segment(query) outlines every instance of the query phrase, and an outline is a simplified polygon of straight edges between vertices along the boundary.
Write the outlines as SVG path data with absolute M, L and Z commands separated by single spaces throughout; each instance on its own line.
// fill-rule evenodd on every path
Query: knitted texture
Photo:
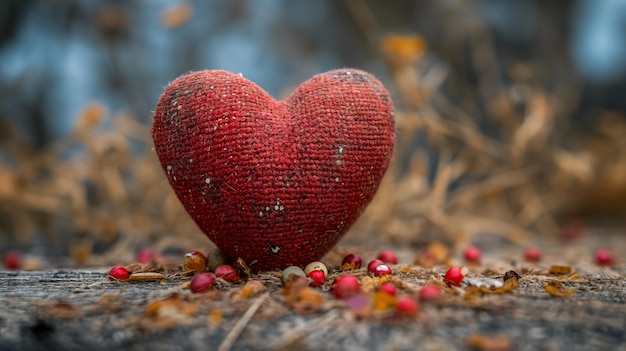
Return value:
M 231 259 L 242 258 L 254 271 L 280 269 L 293 265 L 302 266 L 319 259 L 330 250 L 360 215 L 375 193 L 391 159 L 395 140 L 395 131 L 392 101 L 384 86 L 370 73 L 352 69 L 340 69 L 317 75 L 299 86 L 286 101 L 276 101 L 261 88 L 241 76 L 227 71 L 207 70 L 181 76 L 166 88 L 156 107 L 152 132 L 156 151 L 170 183 L 186 210 L 205 234 Z

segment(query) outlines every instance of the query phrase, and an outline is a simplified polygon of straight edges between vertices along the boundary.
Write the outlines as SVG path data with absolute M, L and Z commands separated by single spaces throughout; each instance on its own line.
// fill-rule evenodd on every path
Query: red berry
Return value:
M 607 249 L 600 249 L 596 251 L 595 256 L 595 260 L 598 265 L 605 266 L 609 266 L 613 264 L 614 262 L 613 252 Z
M 448 284 L 452 285 L 459 286 L 464 277 L 460 267 L 451 267 L 446 273 L 444 279 Z
M 358 294 L 360 290 L 360 283 L 357 278 L 351 275 L 344 275 L 337 278 L 334 283 L 333 288 L 333 294 L 336 298 L 341 299 L 345 299 L 354 295 Z
M 392 274 L 392 270 L 388 265 L 384 264 L 379 264 L 374 270 L 374 276 L 379 277 L 383 275 L 390 275 Z
M 208 261 L 206 257 L 201 253 L 197 251 L 190 251 L 185 254 L 184 268 L 186 271 L 190 271 L 195 273 L 199 273 L 205 271 L 207 266 Z
M 200 273 L 195 275 L 192 279 L 190 283 L 190 288 L 193 293 L 201 293 L 210 290 L 215 283 L 216 282 L 214 274 L 210 273 Z
M 373 259 L 375 260 L 371 260 L 368 264 L 368 266 L 367 268 L 368 272 L 373 273 L 375 272 L 375 268 L 380 265 L 385 263 L 382 260 L 378 259 Z
M 240 278 L 239 274 L 232 266 L 225 264 L 219 266 L 215 268 L 214 272 L 215 276 L 223 279 L 226 281 L 238 281 Z
M 396 286 L 390 283 L 383 283 L 379 288 L 380 291 L 383 291 L 388 294 L 392 296 L 396 296 L 397 295 L 397 291 Z
M 403 297 L 398 300 L 396 306 L 396 315 L 404 317 L 416 317 L 419 311 L 419 306 L 417 302 L 413 299 L 409 297 Z
M 525 250 L 524 255 L 525 260 L 531 262 L 537 262 L 541 260 L 542 253 L 541 252 L 538 248 L 534 247 L 530 247 Z
M 473 246 L 469 246 L 464 252 L 464 257 L 467 262 L 475 263 L 480 261 L 481 256 L 481 252 L 477 247 Z
M 581 237 L 583 232 L 586 228 L 586 224 L 583 220 L 579 219 L 571 219 L 564 225 L 560 228 L 559 233 L 559 237 L 563 240 L 568 241 L 572 241 Z
M 314 287 L 318 287 L 324 284 L 326 278 L 324 272 L 320 270 L 314 270 L 310 272 L 309 272 L 307 276 L 311 281 L 310 285 Z
M 146 264 L 153 260 L 154 259 L 156 255 L 155 254 L 151 249 L 147 248 L 142 248 L 137 252 L 136 256 L 136 260 L 137 262 L 142 264 Z
M 389 250 L 382 250 L 377 257 L 377 258 L 385 263 L 392 264 L 397 264 L 398 260 L 397 256 L 393 251 Z
M 15 251 L 10 251 L 6 253 L 5 252 L 3 259 L 4 264 L 5 268 L 13 270 L 16 270 L 20 268 L 21 264 L 21 256 L 19 252 Z
M 109 274 L 109 279 L 112 280 L 125 280 L 129 278 L 130 274 L 128 270 L 123 266 L 115 266 L 110 269 Z
M 440 288 L 436 286 L 432 285 L 425 285 L 425 286 L 421 288 L 418 295 L 420 300 L 422 301 L 435 300 L 440 298 L 442 294 Z
M 360 268 L 362 264 L 362 260 L 360 256 L 356 255 L 357 254 L 350 253 L 343 258 L 342 263 L 342 269 L 343 271 L 356 269 Z

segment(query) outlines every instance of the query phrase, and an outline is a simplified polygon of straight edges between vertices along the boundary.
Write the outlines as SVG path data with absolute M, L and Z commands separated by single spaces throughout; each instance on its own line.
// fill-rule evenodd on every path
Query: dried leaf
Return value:
M 243 286 L 238 294 L 234 296 L 233 300 L 238 301 L 245 300 L 250 298 L 265 290 L 265 285 L 261 281 L 257 280 L 250 280 Z
M 571 273 L 572 271 L 571 267 L 569 266 L 556 265 L 552 265 L 549 269 L 549 274 L 560 275 L 566 275 Z
M 294 282 L 287 284 L 286 287 L 289 286 L 285 291 L 286 291 L 284 302 L 296 312 L 302 315 L 308 315 L 315 314 L 321 310 L 324 302 L 324 297 L 315 290 L 309 287 L 308 288 L 309 282 L 307 279 L 301 277 Z
M 186 3 L 180 3 L 171 7 L 164 12 L 161 18 L 163 25 L 168 28 L 172 29 L 182 25 L 189 21 L 193 14 L 193 9 L 190 4 Z
M 385 292 L 380 290 L 375 292 L 373 298 L 374 310 L 381 311 L 391 309 L 395 307 L 397 303 L 397 299 L 396 297 Z
M 512 345 L 511 338 L 504 336 L 490 336 L 484 335 L 477 334 L 473 335 L 470 335 L 465 338 L 465 342 L 468 348 L 476 350 L 487 351 L 506 351 L 511 349 Z
M 78 138 L 86 138 L 91 130 L 101 123 L 105 116 L 107 112 L 106 107 L 102 104 L 98 102 L 92 102 L 86 107 L 82 110 L 80 115 L 76 120 L 76 124 L 74 128 L 74 132 Z
M 450 251 L 445 245 L 438 241 L 435 241 L 428 246 L 426 250 L 419 254 L 414 260 L 414 264 L 426 267 L 432 267 L 436 265 L 444 263 L 450 256 Z
M 223 319 L 223 315 L 222 311 L 218 309 L 215 309 L 211 311 L 207 317 L 207 324 L 211 327 L 217 327 L 222 323 Z
M 234 269 L 240 272 L 240 278 L 244 280 L 249 278 L 252 274 L 251 270 L 247 263 L 241 258 L 238 258 L 233 265 Z
M 557 297 L 568 297 L 574 294 L 576 291 L 575 289 L 569 288 L 564 287 L 561 282 L 557 281 L 552 281 L 548 282 L 544 289 L 544 290 L 552 296 Z
M 399 35 L 388 35 L 383 39 L 382 46 L 383 51 L 388 55 L 392 56 L 392 58 L 398 61 L 398 64 L 404 64 L 409 63 L 422 56 L 426 50 L 426 41 L 420 35 L 409 35 L 405 36 Z

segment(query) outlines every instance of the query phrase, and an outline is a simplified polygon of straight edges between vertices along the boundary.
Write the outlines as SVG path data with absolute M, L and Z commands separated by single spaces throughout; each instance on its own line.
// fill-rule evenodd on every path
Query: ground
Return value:
M 626 265 L 620 260 L 624 244 L 620 230 L 606 230 L 569 244 L 547 239 L 541 244 L 546 256 L 539 263 L 528 263 L 520 259 L 519 247 L 488 237 L 482 239 L 496 244 L 484 250 L 485 256 L 479 265 L 468 265 L 470 275 L 479 281 L 502 280 L 503 273 L 513 270 L 520 274 L 519 289 L 497 294 L 482 293 L 466 285 L 459 288 L 444 287 L 444 296 L 436 302 L 421 302 L 419 315 L 414 318 L 399 318 L 389 311 L 373 309 L 366 313 L 356 313 L 331 295 L 329 283 L 336 275 L 330 275 L 328 283 L 318 291 L 325 301 L 316 305 L 314 313 L 302 315 L 296 312 L 298 304 L 287 306 L 279 273 L 254 275 L 248 279 L 261 281 L 266 288 L 242 295 L 244 283 L 230 285 L 223 282 L 207 294 L 192 294 L 184 287 L 190 278 L 174 273 L 156 281 L 116 282 L 107 279 L 108 268 L 0 272 L 0 350 L 82 350 L 86 349 L 177 350 L 204 349 L 231 350 L 472 350 L 626 350 Z M 406 247 L 395 247 L 400 257 L 400 264 L 394 267 L 394 276 L 390 281 L 398 285 L 400 295 L 412 296 L 427 282 L 440 282 L 446 267 L 439 265 L 429 268 L 413 264 L 414 250 Z M 593 262 L 593 248 L 602 244 L 609 245 L 619 260 L 613 267 L 600 267 Z M 548 282 L 558 282 L 573 295 L 567 297 L 552 296 L 544 290 Z M 572 273 L 560 275 L 550 273 L 550 267 L 557 264 L 572 268 Z M 362 269 L 351 273 L 363 279 L 368 275 Z M 332 253 L 327 260 L 333 262 Z

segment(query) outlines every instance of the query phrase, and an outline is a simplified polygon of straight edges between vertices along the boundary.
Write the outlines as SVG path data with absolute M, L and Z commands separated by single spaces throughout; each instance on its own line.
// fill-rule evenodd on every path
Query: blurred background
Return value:
M 164 87 L 180 74 L 200 69 L 223 69 L 241 73 L 279 99 L 287 96 L 292 89 L 315 74 L 339 67 L 353 67 L 373 72 L 390 89 L 396 108 L 398 143 L 394 161 L 372 205 L 346 238 L 423 246 L 435 237 L 452 245 L 469 242 L 479 233 L 494 233 L 514 241 L 535 236 L 571 236 L 591 220 L 620 220 L 626 210 L 626 0 L 554 0 L 332 1 L 242 0 L 220 1 L 151 1 L 7 0 L 0 3 L 0 252 L 14 249 L 51 259 L 67 257 L 77 264 L 98 264 L 128 258 L 142 246 L 158 251 L 209 246 L 207 240 L 187 216 L 170 189 L 155 156 L 149 134 L 151 114 Z

